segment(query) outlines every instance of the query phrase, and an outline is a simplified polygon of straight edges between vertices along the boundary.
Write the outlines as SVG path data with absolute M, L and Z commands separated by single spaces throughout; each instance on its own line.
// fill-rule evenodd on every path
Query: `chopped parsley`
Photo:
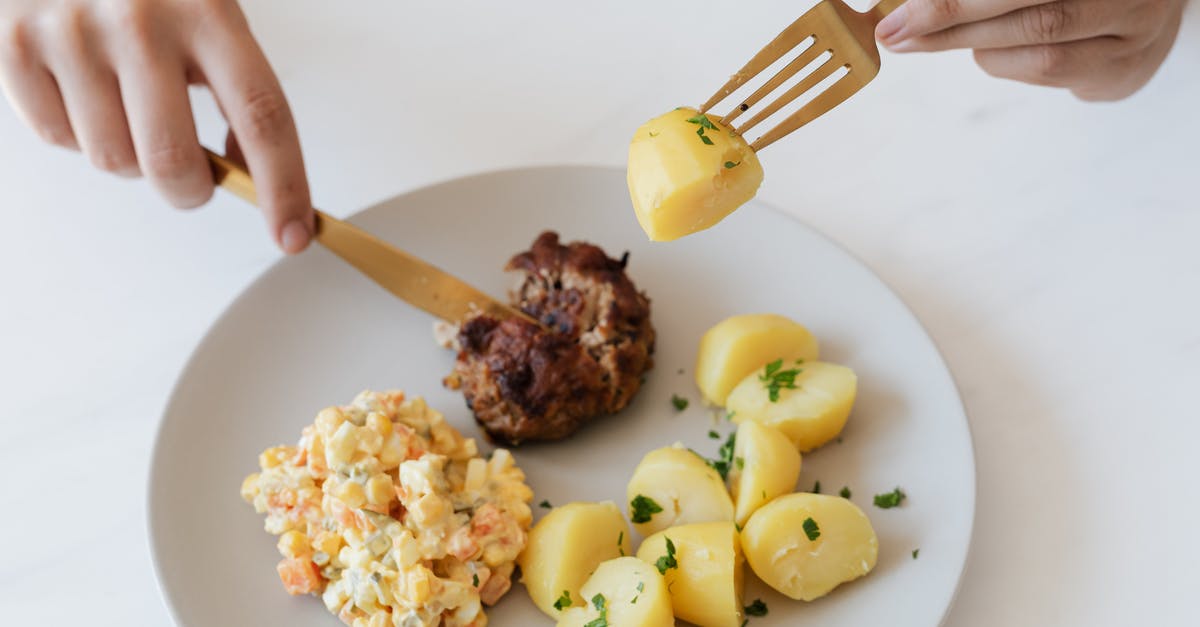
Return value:
M 816 494 L 820 494 L 821 492 L 821 485 L 819 480 L 816 480 L 812 489 L 812 493 Z
M 553 506 L 551 504 L 548 500 L 544 500 L 539 503 L 539 507 L 546 509 L 552 509 Z
M 657 137 L 660 133 L 653 131 L 649 131 L 649 137 Z
M 768 606 L 760 599 L 754 599 L 756 600 L 749 605 L 744 607 L 745 613 L 749 616 L 753 616 L 760 617 L 768 615 Z
M 845 486 L 840 490 L 839 495 L 843 498 L 850 499 L 852 494 L 848 486 Z
M 621 556 L 626 556 L 623 548 L 624 532 L 625 531 L 621 531 L 618 536 L 617 545 Z
M 631 599 L 631 604 L 636 604 L 640 597 L 640 593 L 644 592 L 644 582 L 639 581 L 638 586 L 637 584 L 636 589 L 639 594 L 634 596 L 632 600 Z
M 671 399 L 671 403 L 677 411 L 683 411 L 688 407 L 689 403 L 688 399 L 673 394 Z
M 737 166 L 742 162 L 739 161 L 735 162 L 731 161 L 726 161 L 723 166 L 727 169 L 731 169 Z
M 479 579 L 478 574 L 473 574 L 473 586 L 477 588 L 479 587 Z
M 744 469 L 745 463 L 744 458 L 739 456 L 734 459 L 734 462 L 737 468 L 740 470 Z
M 900 506 L 908 496 L 898 487 L 891 492 L 874 495 L 874 505 L 882 509 L 888 509 Z
M 659 557 L 655 564 L 660 573 L 665 575 L 666 571 L 672 568 L 677 568 L 678 564 L 675 555 L 676 551 L 675 546 L 669 537 L 666 537 L 666 555 Z
M 723 445 L 719 448 L 717 459 L 709 461 L 709 465 L 717 471 L 723 481 L 726 479 L 730 468 L 733 462 L 735 441 L 736 441 L 736 432 L 731 432 Z
M 734 417 L 736 416 L 736 412 L 735 411 L 731 411 L 726 413 L 725 419 L 728 421 L 733 421 Z
M 642 523 L 649 522 L 653 514 L 659 513 L 663 511 L 662 507 L 650 498 L 639 494 L 630 502 L 631 514 L 631 521 L 635 523 Z
M 557 610 L 561 611 L 571 606 L 573 603 L 571 599 L 569 591 L 564 590 L 559 598 L 554 602 L 553 607 Z
M 912 550 L 912 559 L 917 559 L 919 554 L 920 550 L 919 548 Z
M 717 431 L 713 430 L 709 430 L 708 433 L 708 437 L 711 439 L 718 440 L 720 439 L 720 435 Z
M 593 606 L 601 613 L 598 618 L 586 623 L 584 627 L 610 627 L 607 618 L 607 606 L 605 597 L 601 594 L 597 594 L 591 599 Z
M 770 402 L 778 402 L 781 389 L 797 389 L 795 379 L 803 370 L 798 368 L 783 370 L 783 359 L 778 359 L 766 365 L 764 373 L 759 375 L 759 381 L 763 383 L 768 393 Z
M 716 128 L 704 113 L 685 120 L 689 123 L 697 124 L 700 128 L 697 128 L 697 134 L 705 145 L 713 145 L 713 141 L 709 137 L 705 135 L 705 130 L 715 130 Z
M 639 593 L 644 591 L 644 582 L 639 582 L 636 588 L 636 589 Z
M 814 541 L 821 536 L 817 522 L 812 518 L 810 517 L 803 520 L 802 527 L 806 535 L 810 541 Z

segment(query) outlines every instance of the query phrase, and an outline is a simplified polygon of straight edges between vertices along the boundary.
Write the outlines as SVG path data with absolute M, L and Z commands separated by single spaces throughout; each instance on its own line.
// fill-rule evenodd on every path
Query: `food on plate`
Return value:
M 806 493 L 796 493 L 777 498 L 754 513 L 742 530 L 741 541 L 746 558 L 755 574 L 772 588 L 794 599 L 810 601 L 825 595 L 839 585 L 865 575 L 875 567 L 878 551 L 877 537 L 867 516 L 849 500 L 837 496 Z
M 636 556 L 663 573 L 675 616 L 702 627 L 740 627 L 743 623 L 743 553 L 737 530 L 732 522 L 712 522 L 677 526 L 661 531 L 645 539 L 639 548 Z
M 690 108 L 679 108 L 646 122 L 636 131 L 629 147 L 627 181 L 637 219 L 649 238 L 655 241 L 673 240 L 713 226 L 754 196 L 763 180 L 763 171 L 756 154 L 742 137 L 713 118 Z
M 615 558 L 601 564 L 582 587 L 580 592 L 587 604 L 573 606 L 563 612 L 557 624 L 562 627 L 670 627 L 674 625 L 671 600 L 662 576 L 654 567 L 633 556 Z
M 733 521 L 735 508 L 721 476 L 696 453 L 678 445 L 653 450 L 646 454 L 635 470 L 627 486 L 627 497 L 630 519 L 639 533 L 648 535 L 676 525 L 716 521 Z
M 774 427 L 786 435 L 801 452 L 807 452 L 835 438 L 843 429 L 856 398 L 857 378 L 851 368 L 826 362 L 787 362 L 776 360 L 745 377 L 728 396 L 726 406 L 736 423 L 752 420 Z
M 521 273 L 520 283 L 513 293 L 513 304 L 545 326 L 514 318 L 501 320 L 483 313 L 465 319 L 457 333 L 458 355 L 454 371 L 447 379 L 448 386 L 460 388 L 478 423 L 497 441 L 514 444 L 532 440 L 553 440 L 567 437 L 592 418 L 622 410 L 639 390 L 644 373 L 651 368 L 656 333 L 650 321 L 650 302 L 626 275 L 627 256 L 614 260 L 598 247 L 581 241 L 562 245 L 556 232 L 542 232 L 530 249 L 511 258 L 506 269 Z
M 241 497 L 266 516 L 265 530 L 279 536 L 278 547 L 284 558 L 277 568 L 288 593 L 320 595 L 328 609 L 352 627 L 378 627 L 386 625 L 434 625 L 483 627 L 488 622 L 480 604 L 493 605 L 509 590 L 518 554 L 524 549 L 531 518 L 532 492 L 508 451 L 497 449 L 486 459 L 480 456 L 474 440 L 465 438 L 420 398 L 407 399 L 402 392 L 360 393 L 349 405 L 321 410 L 313 424 L 303 429 L 298 446 L 275 446 L 259 455 L 260 472 L 248 476 L 241 487 Z
M 583 604 L 588 598 L 579 596 L 583 584 L 602 562 L 632 553 L 631 532 L 619 508 L 611 502 L 595 503 L 578 502 L 555 507 L 535 525 L 530 533 L 526 548 L 518 559 L 522 574 L 522 579 L 535 605 L 552 618 L 557 618 L 564 607 Z
M 777 496 L 790 493 L 794 490 L 801 470 L 801 456 L 792 442 L 780 431 L 752 420 L 746 420 L 741 423 L 737 429 L 733 454 L 733 463 L 729 469 L 727 480 L 735 505 L 735 522 L 743 526 L 754 511 Z
M 819 359 L 818 342 L 808 329 L 784 316 L 775 314 L 745 314 L 730 317 L 711 327 L 701 339 L 695 371 L 696 381 L 706 401 L 715 405 L 724 406 L 730 391 L 748 375 L 779 358 L 790 364 L 796 360 L 815 361 Z

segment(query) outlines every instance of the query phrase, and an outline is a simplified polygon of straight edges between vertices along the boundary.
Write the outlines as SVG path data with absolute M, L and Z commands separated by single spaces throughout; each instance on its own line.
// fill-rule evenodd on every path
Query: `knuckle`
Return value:
M 954 22 L 962 16 L 963 12 L 963 0 L 929 0 L 928 4 L 930 12 L 937 22 Z
M 1044 45 L 1036 48 L 1034 52 L 1032 72 L 1034 80 L 1048 84 L 1056 84 L 1069 74 L 1069 59 L 1063 47 L 1055 45 Z
M 97 169 L 116 174 L 127 173 L 137 168 L 136 159 L 131 151 L 109 146 L 100 146 L 88 151 L 89 160 Z
M 156 28 L 154 16 L 154 3 L 143 0 L 123 0 L 116 2 L 110 2 L 110 18 L 119 33 L 125 44 L 145 47 L 154 39 Z
M 197 165 L 192 152 L 178 145 L 170 145 L 153 149 L 143 156 L 141 165 L 146 174 L 153 179 L 168 181 L 177 181 L 183 179 L 195 173 Z
M 29 25 L 27 20 L 16 18 L 10 19 L 0 19 L 0 56 L 16 64 L 24 65 L 31 59 L 34 53 Z
M 1027 33 L 1037 42 L 1055 42 L 1061 40 L 1066 34 L 1070 21 L 1070 15 L 1064 2 L 1051 2 L 1033 7 L 1024 12 L 1024 27 Z
M 272 139 L 286 132 L 292 123 L 292 119 L 290 109 L 283 95 L 275 90 L 266 90 L 260 89 L 249 92 L 243 99 L 245 131 L 248 135 L 247 139 L 255 140 Z

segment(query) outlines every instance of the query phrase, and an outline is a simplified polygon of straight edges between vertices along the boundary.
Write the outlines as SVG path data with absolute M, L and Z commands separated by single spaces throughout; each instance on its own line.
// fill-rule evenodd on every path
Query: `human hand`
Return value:
M 230 126 L 231 144 L 239 145 L 259 191 L 259 199 L 274 239 L 287 253 L 302 251 L 310 241 L 315 222 L 299 142 L 290 109 L 275 74 L 252 35 L 236 0 L 5 0 L 0 3 L 0 86 L 19 115 L 48 143 L 83 151 L 96 167 L 125 176 L 145 175 L 174 206 L 188 208 L 204 204 L 213 193 L 213 177 L 198 140 L 188 94 L 189 83 L 209 86 Z
M 989 75 L 1035 84 L 1067 88 L 1083 100 L 1117 100 L 1133 94 L 1150 80 L 1169 52 L 1178 33 L 1184 0 L 908 0 L 882 21 L 875 30 L 878 40 L 895 52 L 937 51 L 951 49 L 973 49 L 976 61 Z

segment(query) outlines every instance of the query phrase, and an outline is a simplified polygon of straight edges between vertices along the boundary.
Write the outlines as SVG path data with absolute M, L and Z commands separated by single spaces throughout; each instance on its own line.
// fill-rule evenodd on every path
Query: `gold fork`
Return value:
M 831 76 L 840 68 L 846 68 L 848 72 L 779 124 L 753 141 L 750 147 L 757 152 L 837 106 L 870 82 L 879 72 L 880 58 L 873 32 L 880 21 L 904 2 L 904 0 L 882 0 L 866 13 L 859 13 L 840 0 L 823 0 L 794 22 L 758 53 L 700 108 L 704 114 L 809 38 L 814 42 L 759 88 L 735 106 L 721 119 L 722 124 L 742 135 Z M 733 125 L 736 119 L 826 52 L 832 54 L 826 61 L 741 125 Z

